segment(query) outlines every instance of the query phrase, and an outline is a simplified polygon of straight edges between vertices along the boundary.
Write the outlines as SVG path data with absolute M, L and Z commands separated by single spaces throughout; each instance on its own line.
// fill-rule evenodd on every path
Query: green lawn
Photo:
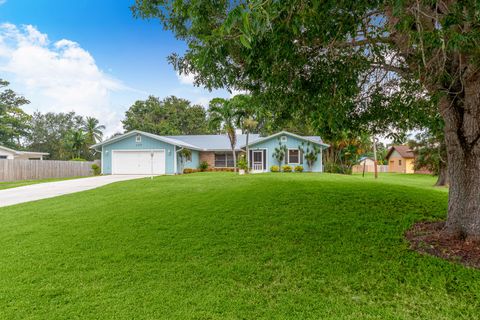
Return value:
M 71 177 L 67 178 L 54 178 L 35 180 L 23 180 L 7 182 L 0 182 L 0 190 L 19 187 L 29 185 L 48 182 L 60 181 L 74 179 L 81 178 L 83 177 Z
M 444 218 L 447 205 L 447 192 L 429 187 L 436 179 L 426 176 L 382 175 L 378 182 L 369 177 L 316 174 L 265 174 L 238 176 L 231 173 L 200 173 L 182 176 L 168 176 L 123 182 L 84 192 L 0 209 L 0 319 L 343 319 L 480 319 L 480 271 L 410 251 L 402 234 L 417 220 Z

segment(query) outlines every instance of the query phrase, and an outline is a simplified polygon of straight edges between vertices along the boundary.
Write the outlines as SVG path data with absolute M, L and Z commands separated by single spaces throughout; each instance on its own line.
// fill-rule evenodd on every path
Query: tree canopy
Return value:
M 6 81 L 0 79 L 0 145 L 2 145 L 13 148 L 17 148 L 21 147 L 21 138 L 25 136 L 27 133 L 30 116 L 24 112 L 21 108 L 24 105 L 29 104 L 29 101 L 25 98 L 16 94 L 13 90 L 6 88 L 10 84 Z
M 122 122 L 125 130 L 129 131 L 134 130 L 139 130 L 161 135 L 177 135 L 200 134 L 205 134 L 209 132 L 205 109 L 199 105 L 192 105 L 190 101 L 172 96 L 166 98 L 162 100 L 153 96 L 149 96 L 145 101 L 139 100 L 134 103 L 125 114 L 125 118 Z
M 335 132 L 347 129 L 366 130 L 375 133 L 386 131 L 390 126 L 411 127 L 418 126 L 423 116 L 433 111 L 442 116 L 448 156 L 450 183 L 449 212 L 445 231 L 450 235 L 480 240 L 480 181 L 476 177 L 480 176 L 480 61 L 479 57 L 480 27 L 479 2 L 475 0 L 397 0 L 319 1 L 296 0 L 290 1 L 256 0 L 235 2 L 227 1 L 136 0 L 132 10 L 137 17 L 160 19 L 166 29 L 173 31 L 177 38 L 185 41 L 189 47 L 183 55 L 172 54 L 169 61 L 182 73 L 193 73 L 197 83 L 208 88 L 224 87 L 247 90 L 264 101 L 273 113 L 282 113 L 287 116 L 297 110 L 310 115 L 317 130 L 327 128 Z
M 29 131 L 25 138 L 25 144 L 26 148 L 34 151 L 45 152 L 49 153 L 49 158 L 57 160 L 68 160 L 74 158 L 81 158 L 92 161 L 95 157 L 89 148 L 95 141 L 91 139 L 97 139 L 103 135 L 104 126 L 99 124 L 99 122 L 96 118 L 90 117 L 85 118 L 73 112 L 65 113 L 52 113 L 54 112 L 45 113 L 35 112 L 28 124 Z

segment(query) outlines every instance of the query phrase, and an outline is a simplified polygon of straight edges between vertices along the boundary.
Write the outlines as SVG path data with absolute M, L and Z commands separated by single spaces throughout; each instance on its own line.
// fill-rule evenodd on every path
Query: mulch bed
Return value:
M 474 242 L 445 236 L 442 231 L 446 222 L 418 222 L 404 234 L 409 241 L 412 249 L 423 254 L 429 254 L 454 262 L 460 263 L 466 266 L 472 267 L 480 269 L 480 242 Z

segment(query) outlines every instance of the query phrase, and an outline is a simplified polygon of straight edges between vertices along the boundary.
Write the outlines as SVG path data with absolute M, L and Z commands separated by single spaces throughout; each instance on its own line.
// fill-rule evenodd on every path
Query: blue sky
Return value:
M 0 77 L 10 81 L 12 88 L 29 98 L 32 103 L 24 109 L 28 112 L 41 111 L 75 111 L 81 114 L 97 116 L 107 127 L 107 135 L 121 129 L 121 120 L 125 111 L 136 99 L 144 99 L 151 94 L 162 98 L 172 94 L 206 106 L 210 99 L 217 96 L 227 97 L 231 94 L 224 90 L 212 92 L 192 86 L 191 77 L 180 77 L 167 62 L 166 57 L 173 52 L 182 53 L 186 47 L 184 43 L 176 40 L 170 32 L 163 30 L 159 22 L 134 19 L 129 8 L 134 0 L 0 0 Z

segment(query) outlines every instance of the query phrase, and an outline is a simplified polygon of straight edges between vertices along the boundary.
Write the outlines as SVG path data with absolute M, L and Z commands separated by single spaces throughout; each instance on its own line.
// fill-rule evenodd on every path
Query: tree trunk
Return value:
M 437 181 L 435 185 L 436 186 L 448 186 L 449 182 L 448 172 L 448 168 L 446 164 L 442 161 L 440 161 L 439 168 L 439 173 Z
M 445 122 L 445 138 L 447 149 L 447 158 L 450 186 L 449 193 L 448 216 L 445 230 L 448 235 L 475 241 L 480 241 L 480 74 L 476 72 L 465 77 L 462 84 L 464 92 L 447 95 L 441 99 L 439 107 Z
M 236 154 L 235 149 L 233 146 L 232 151 L 234 163 L 234 172 L 237 172 L 237 168 L 236 161 L 237 163 L 236 158 Z

